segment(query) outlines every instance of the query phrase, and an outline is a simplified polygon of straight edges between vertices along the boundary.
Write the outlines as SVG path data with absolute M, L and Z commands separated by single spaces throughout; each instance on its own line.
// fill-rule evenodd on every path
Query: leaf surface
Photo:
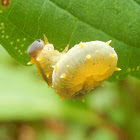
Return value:
M 113 46 L 118 55 L 118 65 L 122 70 L 119 72 L 115 72 L 110 79 L 112 81 L 123 79 L 129 74 L 130 74 L 140 79 L 140 38 L 140 0 L 114 0 L 101 0 L 103 1 L 95 0 L 38 0 L 11 0 L 9 6 L 5 7 L 1 5 L 0 8 L 0 44 L 7 50 L 9 54 L 19 62 L 25 65 L 30 59 L 26 53 L 27 47 L 35 40 L 43 37 L 43 34 L 46 34 L 50 43 L 54 44 L 55 48 L 61 51 L 65 48 L 68 43 L 71 47 L 80 42 L 85 42 L 94 40 L 98 40 L 105 41 L 112 40 L 111 46 Z

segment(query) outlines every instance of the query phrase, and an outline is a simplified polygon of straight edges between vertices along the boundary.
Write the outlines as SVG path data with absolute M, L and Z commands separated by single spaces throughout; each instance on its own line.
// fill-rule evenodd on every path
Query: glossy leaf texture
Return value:
M 27 47 L 36 39 L 43 38 L 43 34 L 46 34 L 50 43 L 54 44 L 55 48 L 61 51 L 65 48 L 68 43 L 71 47 L 80 42 L 85 42 L 94 40 L 98 40 L 105 41 L 112 40 L 111 46 L 114 48 L 118 55 L 118 67 L 122 69 L 120 72 L 115 72 L 109 81 L 114 81 L 123 79 L 129 74 L 134 76 L 140 79 L 140 0 L 102 0 L 103 1 L 95 0 L 31 0 L 11 0 L 8 5 L 5 6 L 1 4 L 0 9 L 0 44 L 6 49 L 9 54 L 19 62 L 25 65 L 31 59 L 27 56 L 26 51 Z

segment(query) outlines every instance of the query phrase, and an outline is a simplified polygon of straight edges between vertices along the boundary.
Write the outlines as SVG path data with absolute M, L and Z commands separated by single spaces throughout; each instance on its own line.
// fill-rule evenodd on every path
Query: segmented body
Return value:
M 28 55 L 30 55 L 32 59 L 29 63 L 30 64 L 35 63 L 36 66 L 42 76 L 42 77 L 48 84 L 50 86 L 55 89 L 55 92 L 63 98 L 74 99 L 83 99 L 83 98 L 86 94 L 97 86 L 103 84 L 101 83 L 105 80 L 115 72 L 113 71 L 119 71 L 120 69 L 116 67 L 118 58 L 116 53 L 113 48 L 109 45 L 111 41 L 105 42 L 107 43 L 100 41 L 94 41 L 77 44 L 66 53 L 55 50 L 53 45 L 48 43 L 48 42 L 44 44 L 41 40 L 37 40 L 30 45 L 27 51 Z
M 102 84 L 101 83 L 111 75 L 112 75 L 116 68 L 117 62 L 117 55 L 113 48 L 104 42 L 100 41 L 90 41 L 92 42 L 88 42 L 76 45 L 72 48 L 60 59 L 56 65 L 59 68 L 53 71 L 53 73 L 52 78 L 53 76 L 52 84 L 53 82 L 53 87 L 59 95 L 65 98 L 74 99 L 81 98 L 92 89 L 93 89 L 97 86 Z
M 35 63 L 36 66 L 38 70 L 42 76 L 43 79 L 47 82 L 49 86 L 52 86 L 52 78 L 53 66 L 56 65 L 56 64 L 59 60 L 62 55 L 59 51 L 55 50 L 54 51 L 54 46 L 51 44 L 46 44 L 37 56 L 34 63 Z

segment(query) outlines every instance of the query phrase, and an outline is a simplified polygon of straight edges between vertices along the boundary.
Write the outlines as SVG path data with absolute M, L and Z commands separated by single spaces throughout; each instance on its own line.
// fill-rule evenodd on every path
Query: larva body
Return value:
M 38 73 L 40 73 L 42 77 L 42 79 L 40 79 L 46 81 L 49 86 L 52 86 L 52 77 L 53 67 L 58 61 L 63 53 L 58 52 L 60 51 L 54 50 L 54 48 L 53 44 L 48 43 L 48 41 L 45 45 L 44 42 L 41 40 L 37 40 L 35 41 L 28 47 L 27 51 L 28 55 L 32 58 L 30 62 L 27 64 L 33 64 L 33 62 L 36 66 L 38 70 L 37 74 Z
M 44 80 L 48 83 L 49 86 L 52 86 L 52 77 L 53 67 L 58 61 L 60 59 L 61 53 L 58 52 L 60 51 L 54 50 L 54 48 L 52 44 L 46 44 L 40 52 L 37 57 L 37 58 L 34 63 L 35 63 L 35 64 L 38 69 L 38 70 L 42 76 Z
M 31 44 L 27 50 L 28 55 L 32 58 L 30 62 L 27 64 L 30 64 L 35 63 L 35 64 L 43 78 L 48 84 L 50 86 L 52 86 L 57 94 L 62 98 L 73 99 L 83 99 L 83 98 L 89 91 L 93 89 L 97 86 L 102 84 L 103 81 L 113 74 L 115 70 L 120 70 L 120 69 L 116 67 L 117 63 L 117 55 L 113 48 L 108 44 L 111 42 L 94 41 L 82 43 L 76 45 L 67 52 L 68 53 L 62 52 L 62 53 L 54 49 L 53 45 L 48 43 L 49 42 L 44 43 L 41 39 L 40 41 L 41 43 L 36 42 L 36 41 Z
M 66 98 L 72 99 L 83 98 L 83 96 L 96 86 L 101 85 L 101 83 L 111 75 L 112 75 L 116 68 L 117 62 L 117 55 L 113 48 L 110 47 L 107 43 L 100 41 L 92 41 L 90 42 L 82 43 L 76 45 L 72 48 L 60 59 L 56 65 L 57 69 L 53 71 L 52 79 L 53 87 L 60 96 Z

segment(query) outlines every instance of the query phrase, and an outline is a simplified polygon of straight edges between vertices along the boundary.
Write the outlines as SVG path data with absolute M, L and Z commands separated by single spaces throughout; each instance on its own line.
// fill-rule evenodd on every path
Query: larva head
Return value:
M 36 57 L 41 50 L 43 49 L 44 43 L 41 39 L 39 39 L 35 41 L 29 46 L 27 50 L 27 54 L 31 57 Z

